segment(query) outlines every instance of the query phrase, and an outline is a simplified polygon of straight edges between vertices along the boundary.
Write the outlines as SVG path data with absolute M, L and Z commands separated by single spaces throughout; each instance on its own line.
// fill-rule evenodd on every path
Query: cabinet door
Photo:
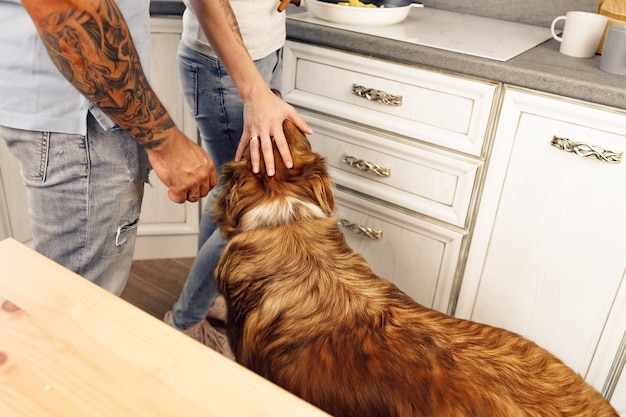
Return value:
M 586 377 L 602 338 L 616 336 L 603 334 L 620 286 L 624 286 L 626 264 L 626 162 L 611 163 L 559 149 L 551 144 L 553 137 L 568 138 L 577 143 L 581 153 L 599 150 L 626 151 L 626 113 L 510 89 L 506 93 L 487 173 L 486 181 L 457 310 L 457 315 L 509 329 L 521 334 L 553 352 L 579 373 Z M 619 338 L 626 329 L 626 316 L 622 316 L 612 325 Z M 603 388 L 605 376 L 596 376 L 591 382 L 599 391 Z M 617 352 L 602 352 L 613 357 Z
M 151 185 L 146 185 L 135 253 L 135 259 L 196 256 L 197 248 L 197 236 L 200 212 L 198 203 L 177 204 L 168 199 L 166 187 L 160 181 L 153 171 L 150 177 Z M 182 24 L 181 19 L 154 18 L 151 21 L 151 44 L 150 77 L 151 85 L 179 128 L 189 137 L 196 140 L 198 136 L 195 124 L 187 109 L 179 79 L 176 55 L 182 32 Z
M 426 221 L 374 203 L 338 188 L 335 192 L 337 207 L 336 214 L 341 224 L 348 243 L 355 251 L 363 256 L 376 274 L 392 282 L 419 303 L 444 312 L 448 310 L 460 249 L 464 234 Z

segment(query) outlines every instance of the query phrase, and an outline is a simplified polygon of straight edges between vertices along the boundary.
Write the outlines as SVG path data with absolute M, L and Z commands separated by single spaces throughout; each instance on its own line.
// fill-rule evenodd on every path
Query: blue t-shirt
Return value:
M 58 70 L 49 56 L 30 17 L 23 7 L 20 0 L 0 0 L 0 125 L 7 127 L 24 130 L 54 132 L 70 134 L 86 134 L 87 111 L 91 111 L 106 129 L 114 125 L 108 117 L 86 99 Z M 148 71 L 150 39 L 149 0 L 115 0 L 126 21 L 139 54 L 146 75 Z

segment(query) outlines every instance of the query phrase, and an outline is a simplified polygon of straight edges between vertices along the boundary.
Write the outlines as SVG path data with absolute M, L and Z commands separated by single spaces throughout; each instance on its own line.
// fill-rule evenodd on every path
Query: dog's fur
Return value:
M 248 158 L 225 165 L 220 182 L 221 190 L 214 208 L 215 217 L 229 241 L 216 270 L 216 283 L 228 302 L 228 337 L 238 362 L 322 409 L 338 417 L 495 416 L 617 416 L 615 410 L 583 379 L 550 353 L 524 338 L 505 330 L 451 317 L 418 304 L 389 282 L 376 276 L 361 257 L 348 247 L 333 215 L 335 203 L 324 159 L 312 151 L 306 137 L 289 121 L 283 126 L 294 160 L 294 168 L 286 169 L 275 149 L 276 175 L 268 178 L 262 165 L 260 174 L 252 174 Z

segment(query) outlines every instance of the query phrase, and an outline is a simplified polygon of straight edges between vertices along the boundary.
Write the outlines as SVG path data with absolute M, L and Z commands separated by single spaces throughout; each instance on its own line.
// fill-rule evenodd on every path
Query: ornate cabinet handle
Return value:
M 370 101 L 373 101 L 388 105 L 397 106 L 402 105 L 402 96 L 393 95 L 380 90 L 375 89 L 357 85 L 353 83 L 351 92 L 357 96 L 362 97 Z
M 553 136 L 551 143 L 554 146 L 559 149 L 575 153 L 580 156 L 585 157 L 592 157 L 610 163 L 618 163 L 622 161 L 623 152 L 617 152 L 606 150 L 598 146 L 574 142 L 569 139 Z
M 343 218 L 339 218 L 338 223 L 342 226 L 355 233 L 359 235 L 363 235 L 371 239 L 376 240 L 381 240 L 383 236 L 382 230 L 376 230 L 353 223 L 348 220 Z
M 351 156 L 347 154 L 344 154 L 342 160 L 343 163 L 351 167 L 356 168 L 364 172 L 368 172 L 374 175 L 382 177 L 389 177 L 391 174 L 391 169 L 389 168 L 381 167 L 370 162 Z

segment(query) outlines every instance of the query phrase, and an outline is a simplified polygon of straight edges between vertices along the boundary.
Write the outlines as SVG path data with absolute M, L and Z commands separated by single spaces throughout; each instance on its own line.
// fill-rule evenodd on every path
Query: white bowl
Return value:
M 371 26 L 391 25 L 403 21 L 408 15 L 412 7 L 423 7 L 423 5 L 418 3 L 413 3 L 407 6 L 374 8 L 341 5 L 315 0 L 304 0 L 300 2 L 314 17 L 336 23 L 348 25 Z

